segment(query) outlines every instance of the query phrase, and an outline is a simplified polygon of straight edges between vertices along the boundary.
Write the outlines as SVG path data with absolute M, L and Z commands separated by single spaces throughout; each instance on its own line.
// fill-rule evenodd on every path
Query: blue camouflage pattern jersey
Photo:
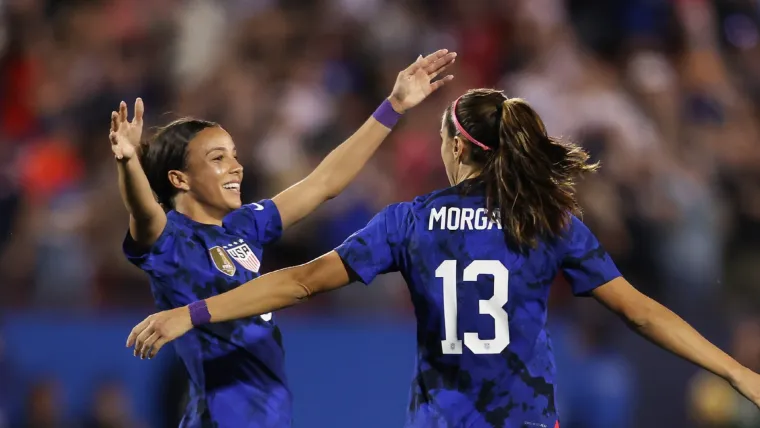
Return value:
M 562 236 L 526 252 L 513 251 L 506 245 L 501 225 L 486 214 L 484 184 L 470 180 L 459 185 L 416 198 L 413 202 L 390 205 L 372 219 L 367 226 L 350 237 L 336 250 L 353 275 L 367 285 L 380 273 L 400 271 L 407 282 L 417 318 L 417 360 L 405 427 L 426 428 L 503 428 L 554 428 L 560 425 L 555 401 L 555 366 L 551 343 L 546 327 L 549 288 L 559 271 L 563 270 L 576 295 L 584 295 L 620 275 L 615 265 L 586 226 L 575 217 Z
M 288 427 L 291 423 L 292 398 L 286 382 L 281 334 L 270 313 L 261 316 L 207 325 L 194 329 L 174 342 L 175 349 L 187 369 L 190 382 L 189 401 L 180 427 Z M 259 276 L 262 246 L 278 239 L 282 232 L 281 218 L 275 205 L 270 199 L 246 205 L 226 215 L 221 226 L 198 223 L 175 211 L 168 212 L 166 227 L 151 249 L 140 251 L 128 232 L 124 244 L 124 252 L 129 260 L 149 275 L 152 292 L 158 309 L 165 310 L 183 306 L 230 290 Z

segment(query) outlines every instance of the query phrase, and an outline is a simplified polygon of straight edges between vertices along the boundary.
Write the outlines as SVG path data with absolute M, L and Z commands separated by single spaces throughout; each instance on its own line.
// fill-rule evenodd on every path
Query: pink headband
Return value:
M 461 134 L 471 142 L 486 151 L 492 150 L 491 148 L 480 142 L 471 136 L 462 126 L 458 120 L 456 114 L 456 110 L 459 102 L 462 97 L 461 96 L 455 100 L 452 106 L 452 120 L 458 132 Z

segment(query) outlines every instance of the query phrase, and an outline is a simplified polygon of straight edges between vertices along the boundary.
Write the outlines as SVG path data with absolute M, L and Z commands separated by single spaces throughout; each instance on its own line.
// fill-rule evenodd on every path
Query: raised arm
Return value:
M 453 78 L 448 76 L 431 83 L 436 77 L 455 61 L 456 54 L 442 49 L 424 58 L 421 57 L 406 69 L 400 72 L 392 92 L 387 101 L 350 137 L 327 156 L 310 175 L 301 181 L 282 192 L 273 198 L 282 219 L 283 228 L 287 228 L 312 212 L 322 203 L 340 194 L 356 176 L 390 132 L 393 125 L 400 115 L 416 105 Z
M 204 305 L 203 314 L 210 314 L 210 319 L 201 320 L 205 322 L 221 322 L 263 314 L 288 307 L 306 300 L 309 296 L 339 288 L 350 283 L 349 271 L 336 251 L 332 251 L 308 263 L 276 271 L 262 276 L 229 291 L 195 303 L 189 307 L 182 307 L 151 315 L 133 329 L 127 340 L 127 347 L 135 346 L 134 355 L 151 358 L 167 343 L 186 333 L 193 327 L 192 314 L 194 310 L 193 305 L 199 304 Z
M 117 162 L 118 177 L 120 193 L 124 204 L 130 215 L 129 231 L 133 240 L 142 246 L 148 247 L 154 243 L 161 234 L 166 224 L 166 216 L 162 208 L 155 199 L 147 178 L 140 164 L 137 153 L 142 132 L 144 107 L 143 101 L 138 98 L 135 104 L 135 115 L 131 122 L 127 120 L 127 103 L 121 102 L 119 112 L 112 112 L 111 119 L 111 130 L 109 136 L 111 147 Z
M 760 376 L 745 367 L 703 337 L 692 327 L 677 315 L 662 305 L 638 291 L 622 277 L 619 277 L 595 289 L 592 293 L 595 298 L 626 321 L 633 330 L 657 345 L 723 378 L 747 398 L 760 407 Z

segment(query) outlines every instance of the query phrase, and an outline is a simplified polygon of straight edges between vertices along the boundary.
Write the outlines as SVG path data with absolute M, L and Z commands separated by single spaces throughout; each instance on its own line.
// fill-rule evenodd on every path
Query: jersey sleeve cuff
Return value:
M 349 243 L 343 243 L 335 249 L 336 253 L 338 254 L 347 270 L 351 281 L 357 281 L 362 283 L 365 285 L 369 285 L 374 279 L 376 275 L 370 272 L 362 271 L 361 267 L 361 263 L 357 258 L 352 255 Z
M 167 217 L 167 221 L 163 230 L 155 242 L 151 246 L 147 247 L 142 246 L 133 239 L 128 228 L 122 244 L 122 250 L 128 260 L 136 266 L 144 270 L 150 270 L 152 256 L 156 253 L 158 249 L 162 248 L 172 233 L 173 226 L 171 221 Z
M 604 285 L 617 278 L 623 275 L 619 272 L 615 272 L 593 281 L 591 281 L 582 288 L 574 290 L 573 294 L 577 297 L 590 297 L 593 291 L 598 288 Z

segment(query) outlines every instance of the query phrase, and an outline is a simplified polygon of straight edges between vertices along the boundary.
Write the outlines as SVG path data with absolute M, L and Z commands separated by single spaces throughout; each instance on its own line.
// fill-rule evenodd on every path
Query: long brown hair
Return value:
M 569 224 L 572 214 L 580 214 L 580 208 L 575 197 L 575 181 L 585 173 L 596 171 L 598 163 L 589 164 L 589 154 L 575 143 L 548 136 L 545 125 L 540 117 L 525 100 L 518 98 L 507 98 L 499 91 L 488 89 L 476 89 L 467 92 L 455 102 L 456 112 L 450 105 L 444 114 L 445 125 L 449 136 L 458 136 L 470 144 L 470 161 L 483 167 L 478 179 L 486 184 L 487 209 L 501 224 L 508 242 L 520 248 L 535 248 L 541 240 L 557 237 Z M 456 114 L 459 130 L 452 117 L 452 113 Z

